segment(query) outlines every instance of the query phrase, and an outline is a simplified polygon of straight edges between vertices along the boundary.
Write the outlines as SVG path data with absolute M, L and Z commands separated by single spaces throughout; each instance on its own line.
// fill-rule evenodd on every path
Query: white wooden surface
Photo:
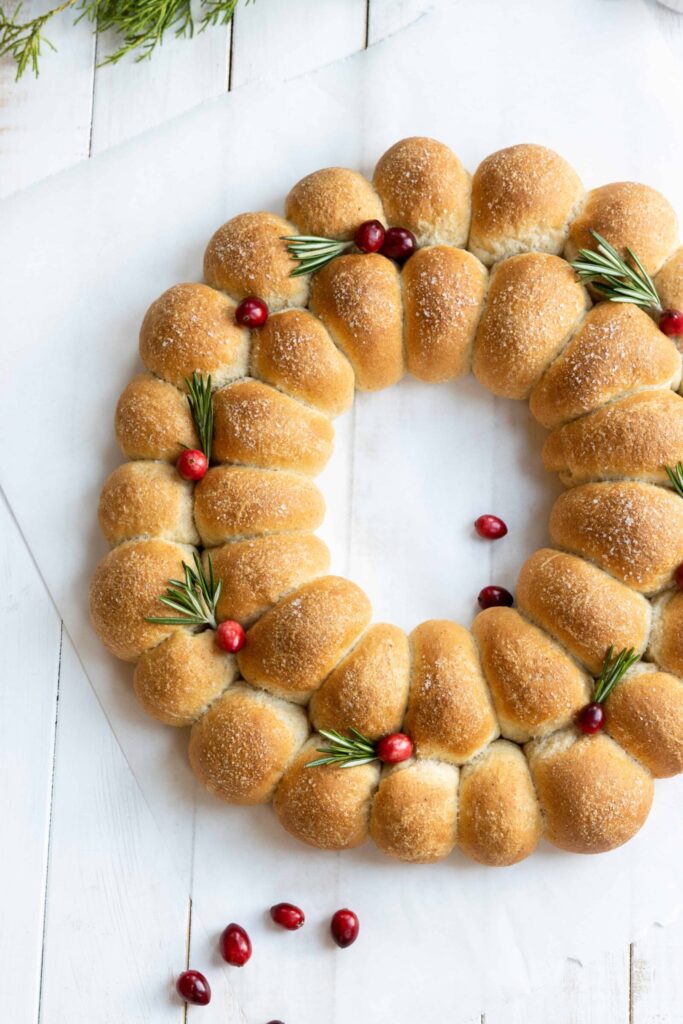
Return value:
M 0 682 L 0 743 L 5 771 L 0 796 L 3 841 L 0 845 L 0 961 L 3 971 L 3 1019 L 10 1024 L 84 1024 L 182 1022 L 186 1012 L 170 993 L 171 976 L 184 965 L 194 937 L 186 890 L 161 872 L 158 842 L 143 801 L 75 658 L 8 507 L 0 501 L 0 638 L 4 667 Z M 193 42 L 169 40 L 151 63 L 95 68 L 108 46 L 104 39 L 96 47 L 86 25 L 52 32 L 59 56 L 45 58 L 42 78 L 14 83 L 12 66 L 0 62 L 0 195 L 5 195 L 121 141 L 229 88 L 312 69 L 354 52 L 395 31 L 429 5 L 429 0 L 261 0 L 239 11 L 231 28 L 214 28 Z M 568 962 L 561 987 L 542 991 L 485 1017 L 487 1024 L 672 1024 L 683 1021 L 683 985 L 680 968 L 683 940 L 683 924 L 653 931 L 644 938 L 589 965 Z M 679 60 L 683 54 L 683 19 L 652 2 L 652 13 Z M 26 12 L 45 8 L 34 0 L 25 4 Z M 187 1019 L 202 1020 L 200 1009 L 188 1012 Z

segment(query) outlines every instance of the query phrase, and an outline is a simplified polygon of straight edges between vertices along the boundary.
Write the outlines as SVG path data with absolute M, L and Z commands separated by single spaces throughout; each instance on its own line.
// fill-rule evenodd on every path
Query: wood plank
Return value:
M 632 946 L 631 977 L 631 1024 L 683 1024 L 683 976 L 681 970 L 683 959 L 683 920 L 665 927 L 655 926 Z

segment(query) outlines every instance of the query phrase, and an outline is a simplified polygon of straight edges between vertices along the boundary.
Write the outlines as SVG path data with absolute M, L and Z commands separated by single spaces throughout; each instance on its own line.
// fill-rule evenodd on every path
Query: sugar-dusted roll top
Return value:
M 185 448 L 197 448 L 199 443 L 193 419 L 186 397 L 175 386 L 147 374 L 140 374 L 129 383 L 118 400 L 115 416 L 115 430 L 118 443 L 124 455 L 130 459 L 162 460 L 175 462 Z
M 663 594 L 653 605 L 653 625 L 649 644 L 648 655 L 660 668 L 683 678 L 683 591 L 677 590 Z
M 379 160 L 374 173 L 374 184 L 382 201 L 388 224 L 412 230 L 420 246 L 445 244 L 462 248 L 466 245 L 470 223 L 471 205 L 471 178 L 456 155 L 443 143 L 424 137 L 410 137 L 402 140 L 393 145 Z
M 657 778 L 671 777 L 683 772 L 683 680 L 671 674 L 658 671 L 656 666 L 640 663 L 631 670 L 611 693 L 605 705 L 607 731 L 630 755 L 638 760 Z
M 663 307 L 665 309 L 683 310 L 683 246 L 680 246 L 666 262 L 656 276 L 654 282 Z
M 288 306 L 302 306 L 306 304 L 308 293 L 308 276 L 291 277 L 292 270 L 296 267 L 287 250 L 287 244 L 282 238 L 296 233 L 295 225 L 276 215 L 266 212 L 240 214 L 223 224 L 214 234 L 208 244 L 204 258 L 204 274 L 208 285 L 226 292 L 235 302 L 253 294 L 264 300 L 272 312 Z
M 381 851 L 395 858 L 410 862 L 427 863 L 442 859 L 450 854 L 457 840 L 459 768 L 439 761 L 421 759 L 400 764 L 385 772 L 373 802 L 370 823 L 371 837 Z
M 586 292 L 567 263 L 558 256 L 532 252 L 512 257 L 496 267 L 491 276 L 487 302 L 475 339 L 473 371 L 478 380 L 496 395 L 517 399 L 525 399 L 551 363 L 562 349 L 582 319 L 588 302 Z
M 183 544 L 195 545 L 200 541 L 193 519 L 193 493 L 191 484 L 182 479 L 174 467 L 164 462 L 139 460 L 121 465 L 110 474 L 102 488 L 98 508 L 98 518 L 101 531 L 109 543 L 114 545 L 126 540 L 147 537 L 155 537 Z
M 546 838 L 557 847 L 572 852 L 590 854 L 608 851 L 625 843 L 639 831 L 648 816 L 653 796 L 653 782 L 649 772 L 634 760 L 606 734 L 582 738 L 573 728 L 530 743 L 526 751 L 539 800 L 544 813 Z
M 220 386 L 245 374 L 247 369 L 249 332 L 235 322 L 235 304 L 223 294 L 203 284 L 188 283 L 172 286 L 152 303 L 144 317 L 140 331 L 140 355 L 143 363 L 154 374 L 181 388 L 195 371 L 201 375 L 211 375 L 214 386 Z
M 410 693 L 404 729 L 413 739 L 418 757 L 435 758 L 459 765 L 472 758 L 500 733 L 471 633 L 460 626 L 447 620 L 430 620 L 418 626 L 410 635 L 412 666 Z
M 589 191 L 581 210 L 570 226 L 565 253 L 567 260 L 574 260 L 580 248 L 595 249 L 596 243 L 590 232 L 596 231 L 622 253 L 628 246 L 638 257 L 649 274 L 655 274 L 673 253 L 678 241 L 678 228 L 676 215 L 670 204 L 659 192 L 648 186 L 631 182 L 616 182 Z
M 483 310 L 487 287 L 487 274 L 485 268 L 470 252 L 444 245 L 436 245 L 418 249 L 406 263 L 402 273 L 404 304 L 404 328 L 407 368 L 414 377 L 427 382 L 439 382 L 463 376 L 470 371 L 472 347 L 476 330 Z
M 537 251 L 559 254 L 563 250 L 570 222 L 583 196 L 583 187 L 576 173 L 562 157 L 541 145 L 520 144 L 496 152 L 484 159 L 475 172 L 472 183 L 472 218 L 468 247 L 486 266 L 521 252 Z
M 368 220 L 384 220 L 382 205 L 371 183 L 357 171 L 340 167 L 330 167 L 313 172 L 294 185 L 285 200 L 285 214 L 302 235 L 320 236 L 342 240 L 352 239 L 359 225 Z

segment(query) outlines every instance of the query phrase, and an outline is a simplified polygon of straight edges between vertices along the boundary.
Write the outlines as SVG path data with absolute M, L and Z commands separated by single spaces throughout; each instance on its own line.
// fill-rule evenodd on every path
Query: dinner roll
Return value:
M 633 757 L 640 761 L 657 778 L 671 777 L 683 772 L 683 681 L 673 675 L 657 671 L 655 666 L 642 664 L 634 667 L 612 691 L 606 702 L 606 728 L 610 735 Z
M 172 726 L 186 726 L 192 724 L 206 709 L 237 677 L 236 659 L 219 648 L 213 630 L 207 630 L 200 633 L 176 632 L 156 647 L 143 653 L 135 668 L 134 687 L 139 703 L 147 713 L 159 721 Z
M 353 727 L 370 739 L 376 739 L 400 729 L 407 700 L 410 670 L 408 641 L 406 635 L 396 626 L 385 624 L 371 626 L 312 697 L 308 714 L 315 729 L 336 730 L 345 734 Z
M 366 627 L 371 617 L 371 605 L 363 591 L 351 581 L 335 576 L 326 576 L 300 587 L 269 610 L 248 631 L 245 646 L 238 656 L 242 675 L 252 684 L 299 703 L 305 703 L 351 647 Z
M 276 387 L 292 397 L 315 407 L 327 415 L 334 417 L 349 408 L 353 402 L 355 381 L 353 370 L 347 359 L 335 346 L 322 322 L 306 310 L 291 309 L 272 315 L 263 327 L 253 333 L 251 355 L 251 375 Z
M 258 804 L 268 802 L 287 767 L 305 742 L 309 732 L 305 712 L 300 708 L 243 685 L 232 685 L 192 727 L 189 746 L 189 759 L 193 773 L 212 795 L 233 804 Z
M 297 228 L 299 233 L 343 240 L 352 239 L 359 225 L 368 220 L 384 220 L 382 206 L 372 185 L 365 177 L 356 171 L 339 167 L 330 167 L 311 173 L 294 185 L 285 200 L 285 215 Z
M 616 651 L 631 647 L 640 652 L 644 650 L 649 634 L 651 609 L 647 600 L 590 563 L 580 558 L 549 549 L 539 549 L 525 562 L 520 572 L 516 595 L 519 608 L 560 642 L 596 676 L 600 672 L 606 653 L 612 645 Z
M 230 543 L 204 553 L 205 565 L 211 557 L 216 580 L 221 581 L 221 591 L 217 607 L 218 621 L 229 619 L 248 625 L 291 590 L 327 572 L 330 558 L 328 549 L 324 542 L 311 533 L 288 533 L 259 537 Z
M 405 730 L 413 739 L 418 757 L 440 759 L 458 765 L 470 759 L 500 734 L 489 694 L 481 669 L 475 645 L 469 632 L 455 623 L 443 620 L 431 620 L 418 625 L 410 635 L 412 668 L 408 708 L 404 724 Z
M 332 765 L 308 767 L 311 762 L 322 756 L 317 750 L 327 744 L 321 736 L 314 735 L 304 747 L 294 762 L 285 773 L 274 797 L 274 809 L 283 827 L 296 838 L 318 848 L 337 850 L 353 848 L 363 843 L 367 837 L 371 801 L 379 779 L 379 768 L 375 762 L 348 769 Z
M 194 490 L 194 514 L 197 528 L 205 546 L 212 546 L 261 534 L 314 530 L 322 523 L 325 509 L 324 497 L 310 478 L 289 472 L 232 466 L 218 466 L 210 469 Z
M 655 602 L 653 610 L 653 625 L 648 652 L 648 657 L 655 661 L 660 668 L 683 677 L 683 591 L 677 590 L 664 595 Z
M 192 549 L 164 540 L 152 539 L 129 541 L 122 543 L 109 552 L 98 564 L 90 584 L 90 614 L 94 630 L 108 649 L 119 658 L 126 661 L 136 661 L 144 651 L 157 645 L 173 632 L 186 627 L 161 625 L 148 622 L 146 617 L 161 617 L 171 615 L 170 611 L 158 598 L 165 593 L 170 578 L 183 578 L 183 561 L 191 563 Z
M 518 742 L 550 733 L 570 723 L 578 711 L 591 699 L 592 681 L 563 650 L 542 631 L 511 608 L 494 607 L 480 613 L 475 619 L 472 628 L 503 736 Z
M 589 231 L 594 230 L 621 252 L 628 246 L 634 251 L 649 274 L 655 274 L 672 254 L 678 242 L 678 228 L 676 215 L 670 204 L 659 192 L 648 186 L 631 182 L 618 182 L 599 187 L 587 193 L 583 207 L 570 226 L 565 253 L 566 259 L 575 260 L 581 248 L 596 249 L 596 242 Z
M 327 417 L 259 381 L 244 379 L 221 389 L 214 394 L 214 419 L 213 456 L 217 461 L 238 463 L 276 469 L 287 469 L 315 475 L 321 471 L 331 455 L 334 430 Z
M 381 199 L 389 225 L 405 227 L 415 234 L 419 246 L 443 244 L 464 248 L 468 236 L 471 208 L 471 186 L 470 177 L 458 158 L 446 144 L 425 137 L 410 137 L 397 142 L 378 161 L 374 174 L 374 184 Z
M 553 431 L 546 440 L 543 450 L 543 460 L 547 470 L 559 472 L 561 481 L 569 486 L 593 479 L 635 478 L 654 483 L 668 483 L 665 465 L 674 466 L 683 459 L 683 398 L 669 390 L 653 390 L 639 393 L 613 403 Z
M 372 805 L 370 824 L 370 836 L 381 851 L 393 857 L 410 862 L 425 863 L 437 861 L 449 855 L 456 844 L 458 813 L 458 768 L 438 761 L 422 759 L 407 761 L 390 769 L 383 775 Z
M 675 571 L 683 561 L 683 501 L 676 494 L 663 488 L 633 481 L 584 484 L 566 492 L 558 498 L 551 512 L 549 527 L 552 543 L 594 561 L 612 575 L 637 590 L 647 594 L 653 593 L 672 583 Z
M 186 396 L 172 385 L 148 374 L 140 374 L 129 383 L 118 400 L 115 417 L 115 430 L 118 443 L 124 455 L 131 459 L 157 459 L 175 462 L 185 448 L 198 448 L 199 442 Z
M 608 851 L 623 844 L 637 833 L 647 818 L 653 798 L 653 782 L 649 772 L 635 761 L 604 733 L 591 737 L 581 736 L 572 728 L 529 743 L 525 749 L 545 820 L 545 836 L 552 844 L 566 851 L 590 854 Z
M 213 386 L 220 386 L 247 373 L 249 332 L 235 322 L 235 305 L 223 294 L 203 284 L 189 283 L 172 286 L 151 304 L 142 322 L 139 341 L 141 360 L 150 371 L 182 389 L 195 371 L 201 375 L 211 375 Z
M 672 341 L 663 334 L 645 312 L 633 304 L 604 302 L 592 308 L 567 346 L 533 389 L 530 399 L 530 411 L 545 427 L 553 428 L 627 394 L 653 388 L 678 388 L 681 380 L 681 356 Z
M 464 250 L 440 245 L 420 249 L 407 261 L 402 276 L 405 312 L 405 338 L 407 369 L 415 378 L 429 382 L 438 382 L 462 376 L 469 373 L 473 340 L 482 311 L 487 287 L 487 273 L 481 262 Z
M 463 852 L 479 863 L 494 866 L 509 866 L 526 858 L 535 850 L 543 832 L 543 822 L 538 801 L 525 757 L 519 747 L 505 740 L 498 740 L 492 744 L 476 759 L 461 770 L 459 818 L 459 845 Z
M 287 306 L 306 306 L 309 279 L 307 275 L 291 277 L 298 264 L 289 255 L 284 237 L 297 233 L 293 224 L 274 214 L 266 212 L 240 214 L 222 225 L 214 234 L 208 244 L 204 258 L 204 275 L 209 285 L 226 292 L 237 301 L 254 294 L 264 300 L 272 312 Z
M 587 304 L 586 292 L 567 263 L 558 256 L 532 252 L 515 256 L 497 266 L 491 276 L 487 304 L 480 322 L 474 345 L 473 371 L 478 380 L 497 396 L 524 400 L 550 364 L 562 349 L 582 318 Z
M 657 274 L 654 282 L 664 309 L 672 309 L 683 310 L 683 246 L 677 249 Z
M 313 277 L 309 307 L 322 320 L 335 342 L 352 364 L 358 389 L 372 391 L 388 387 L 400 380 L 404 373 L 401 288 L 398 271 L 392 262 L 379 254 L 348 254 L 332 260 Z
M 173 466 L 163 462 L 137 461 L 121 465 L 109 475 L 101 491 L 98 509 L 98 519 L 102 533 L 110 544 L 141 537 L 155 537 L 192 545 L 200 541 L 193 521 L 193 486 L 181 477 Z
M 468 248 L 487 265 L 521 252 L 538 251 L 556 254 L 561 253 L 567 236 L 568 226 L 583 196 L 583 187 L 577 175 L 565 160 L 551 150 L 539 145 L 520 144 L 496 152 L 484 159 L 475 172 L 472 183 L 472 217 Z

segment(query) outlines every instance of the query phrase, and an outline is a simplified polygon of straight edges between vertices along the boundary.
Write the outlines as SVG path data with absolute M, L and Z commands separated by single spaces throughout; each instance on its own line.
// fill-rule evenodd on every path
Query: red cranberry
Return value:
M 677 586 L 681 589 L 683 589 L 683 563 L 677 569 L 675 575 L 675 579 Z
M 216 632 L 216 642 L 222 649 L 230 653 L 236 653 L 244 647 L 246 639 L 245 631 L 241 624 L 232 620 L 226 620 L 218 625 Z
M 605 722 L 605 714 L 603 706 L 599 703 L 590 703 L 580 710 L 576 718 L 576 723 L 581 732 L 587 735 L 594 735 L 603 729 Z
M 345 908 L 337 911 L 333 916 L 331 920 L 331 932 L 333 939 L 338 946 L 342 948 L 348 947 L 357 939 L 359 931 L 359 922 L 358 918 L 354 912 Z
M 489 514 L 485 514 L 480 516 L 476 519 L 474 524 L 477 534 L 484 539 L 495 540 L 503 537 L 508 533 L 508 529 L 504 521 L 495 515 Z
M 196 1005 L 207 1005 L 211 999 L 211 991 L 210 986 L 205 976 L 200 972 L 193 970 L 188 970 L 181 973 L 177 979 L 176 984 L 176 990 L 183 1000 Z
M 415 236 L 407 229 L 399 227 L 392 227 L 387 230 L 385 234 L 385 238 L 380 250 L 383 255 L 388 258 L 399 262 L 403 262 L 411 256 L 417 247 Z
M 202 479 L 205 475 L 208 469 L 208 460 L 204 452 L 196 449 L 186 449 L 180 455 L 176 463 L 177 472 L 186 480 L 191 481 L 197 481 Z
M 478 596 L 478 600 L 479 606 L 483 609 L 502 606 L 507 607 L 512 606 L 514 600 L 512 595 L 509 591 L 502 587 L 493 585 L 482 588 Z
M 293 904 L 283 902 L 272 906 L 270 910 L 270 914 L 273 921 L 287 930 L 293 931 L 302 927 L 305 921 L 305 916 L 302 910 Z
M 238 924 L 230 923 L 224 930 L 220 938 L 220 950 L 222 958 L 229 964 L 236 967 L 242 967 L 248 962 L 252 953 L 252 946 L 247 932 Z
M 392 764 L 399 763 L 409 758 L 413 752 L 413 741 L 409 736 L 403 733 L 394 733 L 383 737 L 376 744 L 375 749 L 379 760 L 385 763 Z
M 255 296 L 249 296 L 242 300 L 238 305 L 235 311 L 235 321 L 242 326 L 252 329 L 262 327 L 266 322 L 268 318 L 269 312 L 267 304 L 262 299 Z
M 675 309 L 666 309 L 661 315 L 659 321 L 659 326 L 661 331 L 670 337 L 675 337 L 683 335 L 683 312 Z
M 354 236 L 354 241 L 356 246 L 361 252 L 368 253 L 375 253 L 380 250 L 385 240 L 385 230 L 382 224 L 377 220 L 369 220 L 362 223 L 358 228 Z

